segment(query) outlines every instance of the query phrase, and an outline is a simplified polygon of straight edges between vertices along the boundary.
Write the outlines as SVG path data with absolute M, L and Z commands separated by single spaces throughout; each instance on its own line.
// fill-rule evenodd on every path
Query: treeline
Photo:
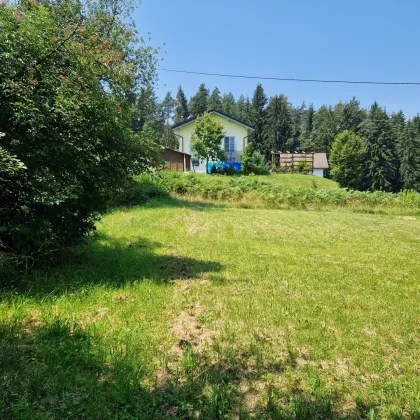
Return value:
M 167 126 L 172 119 L 176 123 L 214 108 L 255 126 L 255 130 L 252 140 L 256 149 L 262 153 L 269 163 L 272 151 L 291 151 L 326 152 L 336 169 L 331 172 L 342 186 L 365 190 L 398 191 L 402 189 L 420 190 L 420 116 L 408 120 L 402 111 L 390 115 L 376 102 L 368 109 L 362 108 L 356 97 L 347 102 L 340 102 L 333 106 L 324 105 L 317 109 L 311 104 L 307 105 L 293 106 L 284 94 L 267 97 L 261 84 L 257 86 L 251 99 L 242 95 L 236 100 L 232 93 L 221 93 L 217 87 L 210 92 L 203 83 L 199 87 L 197 92 L 188 101 L 181 86 L 174 99 L 169 91 L 160 105 L 151 91 L 142 91 L 143 103 L 148 102 L 143 99 L 149 96 L 149 105 L 154 102 L 154 106 L 149 107 L 143 115 L 145 120 L 150 119 L 150 111 L 154 109 L 153 119 L 162 139 L 168 144 L 175 141 L 168 136 Z M 351 135 L 346 135 L 336 144 L 335 153 L 331 156 L 334 142 L 343 132 Z

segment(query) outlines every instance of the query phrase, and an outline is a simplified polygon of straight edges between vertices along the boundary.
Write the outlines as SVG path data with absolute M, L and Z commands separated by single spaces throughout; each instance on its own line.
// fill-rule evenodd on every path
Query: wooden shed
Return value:
M 191 170 L 191 155 L 186 153 L 175 150 L 169 148 L 165 148 L 161 153 L 161 157 L 165 162 L 165 168 L 172 171 L 186 172 Z

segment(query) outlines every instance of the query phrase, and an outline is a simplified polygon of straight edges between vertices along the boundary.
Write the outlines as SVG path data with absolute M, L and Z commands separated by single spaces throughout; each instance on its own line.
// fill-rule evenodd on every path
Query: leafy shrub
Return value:
M 62 247 L 78 243 L 95 228 L 95 222 L 123 183 L 132 175 L 147 170 L 160 151 L 153 142 L 134 133 L 132 129 L 133 112 L 132 100 L 141 82 L 148 82 L 153 76 L 154 52 L 138 43 L 134 29 L 109 12 L 105 2 L 90 2 L 85 6 L 78 2 L 43 2 L 44 6 L 31 2 L 15 2 L 19 5 L 3 4 L 0 8 L 0 90 L 0 128 L 4 135 L 0 140 L 2 197 L 8 204 L 2 215 L 0 237 L 4 248 L 20 254 L 47 254 Z M 117 0 L 116 10 L 130 3 Z
M 252 143 L 249 143 L 246 147 L 244 152 L 241 157 L 242 161 L 242 173 L 246 175 L 252 174 L 259 175 L 269 175 L 269 169 L 265 162 L 264 156 L 259 152 L 254 150 Z

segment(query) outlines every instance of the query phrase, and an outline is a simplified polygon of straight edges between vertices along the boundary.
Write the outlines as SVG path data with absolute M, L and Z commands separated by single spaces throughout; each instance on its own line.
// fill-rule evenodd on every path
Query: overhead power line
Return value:
M 185 70 L 173 69 L 160 68 L 159 71 L 179 73 L 212 76 L 231 78 L 255 79 L 266 80 L 286 81 L 299 82 L 325 83 L 348 84 L 357 84 L 380 85 L 415 85 L 420 86 L 420 82 L 404 82 L 382 81 L 369 81 L 347 80 L 338 80 L 316 79 L 291 78 L 271 77 L 261 76 L 239 75 L 229 74 L 215 73 L 192 71 Z

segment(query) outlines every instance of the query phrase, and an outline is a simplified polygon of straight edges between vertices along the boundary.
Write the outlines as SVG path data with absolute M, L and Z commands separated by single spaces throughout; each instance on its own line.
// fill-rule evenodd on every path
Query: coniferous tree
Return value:
M 419 155 L 420 147 L 420 117 L 418 116 L 413 118 L 413 120 L 407 122 L 400 137 L 397 148 L 399 157 L 400 165 L 399 171 L 401 179 L 401 187 L 405 189 L 411 189 L 420 192 L 420 153 Z
M 299 107 L 294 108 L 290 106 L 291 115 L 292 117 L 292 133 L 291 138 L 287 141 L 286 148 L 291 151 L 295 151 L 299 150 L 301 145 L 300 141 L 304 129 L 303 122 L 303 118 L 305 110 L 306 105 L 304 103 Z
M 190 114 L 197 117 L 203 114 L 208 110 L 208 106 L 209 90 L 206 88 L 204 83 L 201 83 L 197 92 L 190 100 L 188 107 Z
M 326 105 L 322 105 L 316 113 L 314 120 L 314 129 L 312 135 L 313 150 L 310 152 L 323 152 L 329 155 L 332 144 L 335 138 L 338 133 L 337 122 L 337 114 L 331 106 L 327 107 Z
M 360 125 L 366 117 L 366 111 L 360 108 L 360 103 L 354 96 L 350 101 L 343 104 L 341 104 L 339 115 L 338 126 L 339 131 L 350 130 L 358 134 Z
M 175 109 L 174 122 L 177 123 L 181 122 L 187 119 L 189 115 L 188 106 L 188 102 L 184 92 L 181 86 L 180 87 L 179 85 L 178 90 L 176 97 L 176 105 Z
M 211 94 L 208 100 L 208 109 L 215 109 L 221 111 L 222 111 L 222 101 L 220 92 L 218 88 L 216 86 L 211 93 Z
M 303 115 L 302 119 L 303 125 L 303 131 L 301 135 L 300 144 L 300 151 L 311 152 L 315 150 L 313 142 L 313 133 L 314 129 L 315 119 L 316 112 L 312 103 L 311 103 L 308 108 L 303 111 Z
M 232 93 L 230 91 L 229 93 L 225 93 L 222 97 L 221 104 L 222 102 L 222 111 L 227 114 L 233 116 L 235 116 L 236 112 L 236 106 L 235 99 Z
M 264 135 L 265 142 L 264 143 L 264 152 L 267 159 L 270 159 L 272 151 L 277 151 L 286 152 L 286 145 L 288 141 L 292 136 L 293 132 L 293 124 L 291 108 L 285 95 L 282 94 L 271 97 L 267 109 L 267 114 Z
M 150 84 L 148 86 L 141 88 L 137 99 L 135 119 L 133 123 L 133 127 L 136 132 L 141 132 L 145 123 L 148 122 L 156 129 L 159 125 L 158 105 L 158 101 L 153 88 Z
M 241 120 L 245 122 L 246 122 L 247 118 L 247 106 L 245 96 L 241 94 L 236 103 L 235 116 Z
M 251 108 L 251 123 L 256 127 L 253 133 L 251 139 L 254 144 L 255 149 L 265 154 L 264 145 L 264 129 L 266 113 L 266 106 L 268 101 L 263 88 L 261 84 L 258 84 L 254 92 Z
M 396 173 L 395 162 L 395 148 L 394 148 L 392 131 L 388 116 L 384 110 L 375 102 L 371 108 L 368 116 L 361 126 L 361 134 L 366 144 L 367 151 L 366 155 L 365 178 L 365 189 L 372 190 L 392 191 L 394 189 Z
M 178 148 L 178 142 L 175 137 L 172 131 L 170 121 L 173 116 L 176 104 L 176 102 L 172 95 L 170 91 L 168 91 L 163 101 L 159 105 L 159 116 L 163 124 L 163 129 L 161 135 L 161 144 L 165 146 L 165 147 Z

